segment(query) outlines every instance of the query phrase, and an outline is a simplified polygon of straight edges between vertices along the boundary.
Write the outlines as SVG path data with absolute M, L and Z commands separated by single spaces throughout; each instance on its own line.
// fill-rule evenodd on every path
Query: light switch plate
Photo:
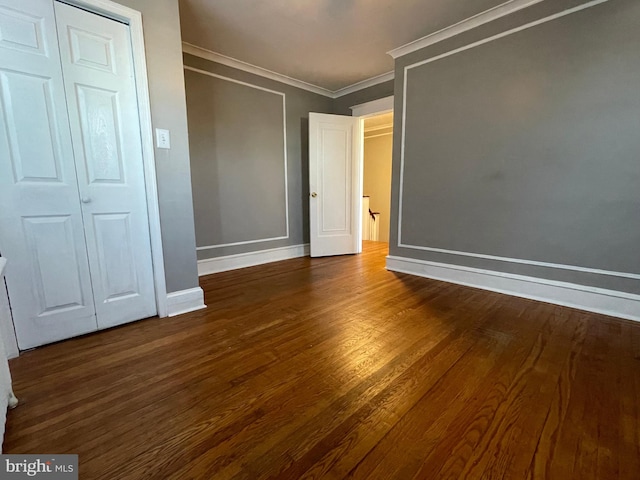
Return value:
M 156 142 L 157 148 L 162 149 L 171 149 L 170 142 L 170 134 L 169 130 L 156 128 Z

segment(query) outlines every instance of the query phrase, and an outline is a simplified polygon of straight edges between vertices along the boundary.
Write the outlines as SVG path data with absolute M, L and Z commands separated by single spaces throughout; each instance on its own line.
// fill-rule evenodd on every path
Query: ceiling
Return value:
M 183 41 L 191 44 L 334 92 L 357 83 L 393 71 L 393 60 L 386 52 L 466 19 L 505 2 L 505 0 L 227 0 L 180 0 L 180 9 Z

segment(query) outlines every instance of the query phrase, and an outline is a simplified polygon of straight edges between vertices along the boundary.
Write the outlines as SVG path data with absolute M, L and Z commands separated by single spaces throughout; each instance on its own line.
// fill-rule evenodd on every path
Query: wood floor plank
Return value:
M 621 381 L 620 383 L 621 415 L 618 421 L 620 436 L 620 478 L 630 478 L 640 472 L 640 329 L 631 328 L 631 324 L 625 322 L 622 326 L 622 338 L 623 344 L 620 350 L 621 361 L 620 374 Z
M 275 412 L 275 415 L 278 415 L 282 409 L 275 407 L 284 403 L 286 405 L 291 409 L 296 406 L 291 405 L 291 401 L 297 398 L 307 398 L 302 396 L 293 397 L 289 394 L 289 388 L 296 388 L 302 391 L 306 388 L 318 387 L 321 383 L 322 379 L 311 378 L 309 383 L 305 383 L 303 379 L 299 376 L 297 376 L 295 385 L 284 385 L 288 390 L 278 391 L 272 388 L 271 397 L 273 398 L 268 399 L 267 404 L 260 404 L 260 408 L 267 412 Z M 339 378 L 338 379 L 342 385 L 348 385 L 348 380 L 352 380 L 356 373 L 355 379 L 357 380 L 359 370 L 363 364 L 368 368 L 370 367 L 363 356 L 357 352 L 345 352 L 348 357 L 353 357 L 359 360 L 358 364 L 354 365 L 344 362 L 344 359 L 338 358 L 340 364 L 334 368 L 328 368 L 332 373 L 330 377 L 335 378 L 340 373 L 340 369 L 346 368 L 349 375 L 349 377 Z M 399 334 L 401 335 L 400 340 L 402 336 L 411 331 L 406 327 L 393 332 L 394 335 Z M 266 423 L 269 429 L 273 429 L 274 427 L 278 427 L 281 423 L 272 421 Z M 307 366 L 313 365 L 312 359 L 310 357 L 309 361 L 297 363 Z M 392 350 L 387 342 L 386 348 L 382 349 L 385 354 L 390 350 Z M 296 424 L 289 421 L 288 428 L 296 428 Z M 315 375 L 316 370 L 312 368 L 305 368 L 307 370 Z M 357 342 L 358 348 L 362 348 L 362 342 Z M 135 459 L 138 462 L 144 463 L 143 459 Z M 193 438 L 189 440 L 198 442 L 198 438 Z M 286 398 L 283 399 L 278 399 L 281 394 Z M 334 344 L 333 351 L 335 352 L 336 350 L 340 351 L 341 349 L 336 349 Z M 348 344 L 353 343 L 348 339 L 346 343 Z M 392 338 L 388 333 L 387 335 L 387 339 Z M 303 353 L 306 354 L 312 350 L 307 350 Z M 281 421 L 288 420 L 285 416 Z M 326 367 L 331 367 L 331 364 L 323 366 Z M 410 320 L 409 316 L 404 320 Z M 192 418 L 192 422 L 198 419 Z M 186 440 L 182 437 L 182 443 Z M 316 353 L 312 351 L 314 357 Z M 311 394 L 309 391 L 307 397 Z M 297 359 L 289 359 L 294 361 Z M 319 405 L 317 401 L 315 405 Z M 149 455 L 153 455 L 153 451 Z
M 445 455 L 451 460 L 455 460 L 453 442 L 460 441 L 464 442 L 464 429 L 467 424 L 474 424 L 473 420 L 464 418 L 465 412 L 472 415 L 479 410 L 465 408 L 471 403 L 478 402 L 482 394 L 490 392 L 490 382 L 495 381 L 504 367 L 506 358 L 510 358 L 506 365 L 517 367 L 519 365 L 517 353 L 525 357 L 534 347 L 530 342 L 520 349 L 514 348 L 513 341 L 515 336 L 513 317 L 507 313 L 493 316 L 491 329 L 482 328 L 476 332 L 477 348 L 467 354 L 466 362 L 459 365 L 471 368 L 484 364 L 485 368 L 482 374 L 470 375 L 470 380 L 460 383 L 457 377 L 442 379 L 442 387 L 421 399 L 411 412 L 406 415 L 398 425 L 352 473 L 354 478 L 409 478 L 435 475 L 439 469 L 438 461 Z M 395 450 L 399 456 L 402 451 L 405 459 L 401 464 L 384 462 L 385 455 L 392 455 Z M 453 395 L 457 402 L 452 407 L 447 402 Z M 458 374 L 454 368 L 449 374 Z
M 586 338 L 587 321 L 580 312 L 570 312 L 571 316 L 568 322 L 575 323 L 576 329 L 571 339 L 570 350 L 558 380 L 556 387 L 542 431 L 538 440 L 530 467 L 529 478 L 533 479 L 540 478 L 568 478 L 568 472 L 558 471 L 555 462 L 563 458 L 557 454 L 557 449 L 560 444 L 560 439 L 566 428 L 567 414 L 570 400 L 575 393 L 572 389 L 576 374 L 577 362 Z
M 501 418 L 500 408 L 509 400 L 518 384 L 516 380 L 527 366 L 529 356 L 539 348 L 539 342 L 531 342 L 530 338 L 514 334 L 509 338 L 510 346 L 506 353 L 509 361 L 500 361 L 484 379 L 484 384 L 477 388 L 471 401 L 466 404 L 463 410 L 447 428 L 447 432 L 424 462 L 421 468 L 413 477 L 418 478 L 463 478 L 465 470 L 475 452 L 483 447 L 487 438 L 491 436 L 493 427 Z M 542 331 L 555 323 L 554 318 L 548 318 L 544 325 L 536 325 L 536 318 L 542 313 L 533 307 L 522 313 L 525 318 L 521 318 Z
M 228 479 L 369 478 L 373 479 L 474 478 L 636 478 L 640 464 L 640 324 L 561 307 L 387 271 L 384 267 L 387 245 L 368 241 L 362 255 L 314 259 L 302 258 L 202 277 L 207 309 L 168 319 L 154 318 L 30 351 L 11 361 L 14 388 L 22 403 L 9 413 L 4 446 L 6 453 L 78 453 L 81 479 Z

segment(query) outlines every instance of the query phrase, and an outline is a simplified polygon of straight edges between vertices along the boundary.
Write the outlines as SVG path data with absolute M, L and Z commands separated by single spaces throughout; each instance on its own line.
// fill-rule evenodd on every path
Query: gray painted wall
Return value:
M 286 186 L 286 169 L 283 95 L 186 69 L 185 75 L 190 128 L 190 148 L 192 159 L 192 178 L 197 246 L 209 246 L 281 237 L 286 237 L 288 233 Z
M 196 232 L 199 246 L 219 245 L 281 236 L 286 233 L 284 193 L 282 96 L 186 70 L 187 90 Z M 286 132 L 289 238 L 199 250 L 197 258 L 202 259 L 309 243 L 308 208 L 308 112 L 332 113 L 333 106 L 331 99 L 203 59 L 185 53 L 184 60 L 185 65 L 284 94 L 286 103 Z
M 155 150 L 164 259 L 168 293 L 198 287 L 192 200 L 184 80 L 182 71 L 181 36 L 178 9 L 178 0 L 116 0 L 121 4 L 142 12 L 153 127 L 169 129 L 171 133 L 171 150 Z
M 350 107 L 394 95 L 394 81 L 390 80 L 355 92 L 338 98 L 333 101 L 333 113 L 341 115 L 346 115 L 351 116 L 352 112 Z
M 633 279 L 398 247 L 399 184 L 402 180 L 402 210 L 401 239 L 403 244 L 637 274 L 640 274 L 640 224 L 637 217 L 640 210 L 640 100 L 637 81 L 640 76 L 640 29 L 640 3 L 634 0 L 614 0 L 448 57 L 408 70 L 404 173 L 401 181 L 400 170 L 404 67 L 551 14 L 582 2 L 566 1 L 540 5 L 399 59 L 396 63 L 396 109 L 390 254 L 531 276 L 638 293 L 640 282 Z

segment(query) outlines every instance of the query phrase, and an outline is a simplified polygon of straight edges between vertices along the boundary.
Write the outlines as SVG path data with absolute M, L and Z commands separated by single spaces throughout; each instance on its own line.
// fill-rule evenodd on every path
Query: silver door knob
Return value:
M 91 198 L 89 197 L 82 197 L 81 199 L 82 203 L 87 204 L 91 202 Z
M 316 192 L 312 192 L 311 195 L 311 197 L 315 198 L 317 197 L 317 193 Z

